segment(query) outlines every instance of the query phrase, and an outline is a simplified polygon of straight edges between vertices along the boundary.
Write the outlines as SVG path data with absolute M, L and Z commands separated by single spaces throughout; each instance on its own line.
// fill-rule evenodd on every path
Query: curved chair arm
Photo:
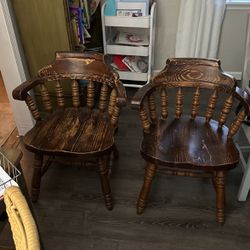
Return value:
M 36 77 L 32 79 L 24 82 L 14 89 L 12 93 L 13 98 L 17 100 L 22 100 L 23 102 L 26 98 L 28 94 L 28 92 L 36 86 L 46 81 L 46 78 L 40 77 Z M 124 87 L 122 83 L 120 82 L 117 84 L 115 84 L 115 87 L 117 91 L 117 104 L 120 106 L 125 106 L 126 104 L 126 92 Z
M 126 106 L 127 99 L 126 92 L 125 88 L 121 82 L 119 80 L 118 84 L 115 84 L 115 87 L 117 91 L 117 96 L 116 101 L 118 106 L 121 107 Z
M 146 95 L 150 92 L 154 90 L 154 87 L 152 83 L 148 83 L 150 84 L 147 84 L 138 90 L 134 96 L 133 97 L 131 101 L 131 104 L 133 109 L 138 109 L 136 110 L 140 109 L 142 103 Z
M 28 92 L 36 86 L 46 81 L 45 80 L 45 79 L 38 77 L 36 77 L 32 79 L 24 82 L 22 83 L 12 91 L 12 95 L 14 99 L 24 101 L 26 98 L 28 94 Z
M 248 109 L 248 115 L 250 115 L 250 94 L 249 90 L 246 89 L 244 90 L 238 87 L 236 87 L 235 92 L 236 98 L 240 100 L 243 104 L 244 103 L 248 105 L 245 105 L 245 109 Z

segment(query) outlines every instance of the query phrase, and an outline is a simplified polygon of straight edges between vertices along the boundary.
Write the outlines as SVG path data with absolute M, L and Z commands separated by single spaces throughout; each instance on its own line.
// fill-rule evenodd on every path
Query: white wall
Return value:
M 227 9 L 226 12 L 224 22 L 223 22 L 221 38 L 218 57 L 221 59 L 223 69 L 227 71 L 242 72 L 244 67 L 244 62 L 245 50 L 247 31 L 248 17 L 248 13 L 250 13 L 250 5 L 248 9 Z
M 236 6 L 227 6 L 227 7 L 223 24 L 218 57 L 221 61 L 223 70 L 231 72 L 243 72 L 244 60 L 245 46 L 247 26 L 247 16 L 250 11 L 250 6 L 245 5 L 240 9 Z M 180 4 L 180 0 L 156 0 L 157 4 L 157 13 L 155 58 L 155 69 L 159 70 L 164 67 L 166 59 L 174 56 L 176 35 Z
M 33 125 L 33 121 L 25 103 L 20 101 L 13 100 L 12 95 L 12 90 L 22 82 L 26 80 L 25 69 L 22 62 L 21 57 L 18 46 L 18 43 L 15 36 L 14 31 L 9 13 L 9 8 L 6 0 L 1 0 L 0 3 L 0 69 L 11 105 L 17 127 L 20 135 L 22 135 L 28 131 Z
M 154 68 L 158 70 L 164 68 L 165 64 L 167 58 L 174 57 L 175 53 L 175 47 L 177 27 L 179 11 L 180 4 L 180 0 L 156 0 L 157 5 L 156 12 L 157 16 L 156 21 L 156 32 L 155 55 L 155 63 Z

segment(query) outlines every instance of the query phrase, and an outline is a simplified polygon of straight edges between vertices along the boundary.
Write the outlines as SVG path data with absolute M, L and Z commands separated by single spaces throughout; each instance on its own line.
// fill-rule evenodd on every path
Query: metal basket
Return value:
M 13 180 L 16 182 L 17 182 L 17 177 L 21 175 L 21 172 L 14 166 L 12 162 L 10 162 L 8 158 L 1 152 L 0 153 L 0 165 L 4 170 L 10 177 L 11 178 L 6 181 L 2 181 L 0 175 L 0 191 L 6 188 L 11 185 Z M 0 194 L 0 201 L 3 198 Z

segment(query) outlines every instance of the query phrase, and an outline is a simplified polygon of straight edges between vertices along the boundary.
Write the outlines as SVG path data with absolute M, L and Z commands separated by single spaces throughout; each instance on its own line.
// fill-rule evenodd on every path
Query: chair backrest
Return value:
M 19 250 L 39 250 L 40 248 L 39 237 L 37 228 L 34 220 L 28 206 L 26 201 L 19 188 L 14 186 L 6 188 L 4 195 L 4 200 L 11 228 L 16 249 Z
M 116 127 L 120 111 L 120 106 L 125 104 L 125 98 L 121 98 L 125 96 L 125 90 L 121 82 L 120 82 L 118 74 L 106 65 L 104 55 L 97 53 L 86 53 L 64 52 L 57 52 L 55 60 L 52 64 L 46 66 L 38 71 L 38 77 L 24 83 L 13 91 L 13 96 L 15 99 L 24 100 L 28 106 L 35 120 L 39 121 L 42 119 L 40 114 L 41 108 L 39 109 L 37 104 L 28 91 L 36 87 L 36 92 L 41 100 L 41 106 L 43 106 L 43 111 L 50 113 L 55 109 L 67 107 L 66 100 L 67 99 L 71 98 L 71 106 L 78 108 L 84 106 L 90 111 L 97 108 L 101 113 L 105 113 L 109 115 L 111 119 L 111 123 Z M 71 93 L 69 96 L 65 96 L 64 90 L 65 84 L 70 85 Z M 48 87 L 50 90 L 53 85 L 55 91 L 49 91 Z M 53 99 L 56 99 L 55 103 L 53 103 Z
M 226 122 L 233 105 L 234 100 L 239 102 L 241 108 L 238 114 L 234 120 L 229 126 L 228 135 L 231 138 L 238 130 L 245 117 L 249 112 L 249 98 L 246 92 L 239 89 L 236 85 L 235 79 L 221 70 L 219 60 L 186 58 L 176 58 L 172 59 L 168 59 L 165 67 L 161 72 L 151 79 L 151 82 L 143 88 L 137 92 L 132 101 L 132 105 L 140 110 L 140 116 L 144 132 L 148 133 L 150 130 L 150 126 L 157 123 L 159 119 L 167 119 L 169 112 L 169 93 L 171 89 L 175 89 L 175 116 L 177 119 L 181 117 L 183 113 L 184 93 L 185 88 L 193 89 L 192 103 L 190 109 L 190 118 L 194 119 L 199 113 L 201 90 L 205 89 L 209 91 L 208 103 L 204 117 L 204 121 L 208 123 L 214 116 L 216 105 L 222 93 L 226 96 L 218 119 L 218 127 L 222 127 Z M 159 100 L 159 114 L 157 114 L 157 101 Z M 159 94 L 157 99 L 154 94 Z

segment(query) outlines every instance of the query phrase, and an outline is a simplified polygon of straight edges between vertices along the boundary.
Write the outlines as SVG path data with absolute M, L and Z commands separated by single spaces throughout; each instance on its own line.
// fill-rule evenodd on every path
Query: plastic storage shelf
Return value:
M 141 56 L 146 57 L 148 62 L 148 71 L 145 73 L 139 73 L 128 71 L 118 71 L 121 80 L 126 80 L 133 81 L 132 85 L 128 83 L 124 84 L 127 87 L 141 87 L 144 85 L 135 82 L 139 81 L 143 82 L 148 83 L 150 79 L 154 61 L 154 52 L 155 32 L 156 10 L 156 3 L 154 2 L 151 7 L 150 11 L 150 15 L 141 17 L 131 17 L 109 16 L 104 15 L 106 3 L 103 4 L 102 9 L 102 23 L 103 37 L 104 55 L 118 55 Z M 144 31 L 149 33 L 149 42 L 148 46 L 121 45 L 110 43 L 112 34 L 112 27 L 125 27 L 135 31 L 136 33 L 136 29 L 148 29 Z

